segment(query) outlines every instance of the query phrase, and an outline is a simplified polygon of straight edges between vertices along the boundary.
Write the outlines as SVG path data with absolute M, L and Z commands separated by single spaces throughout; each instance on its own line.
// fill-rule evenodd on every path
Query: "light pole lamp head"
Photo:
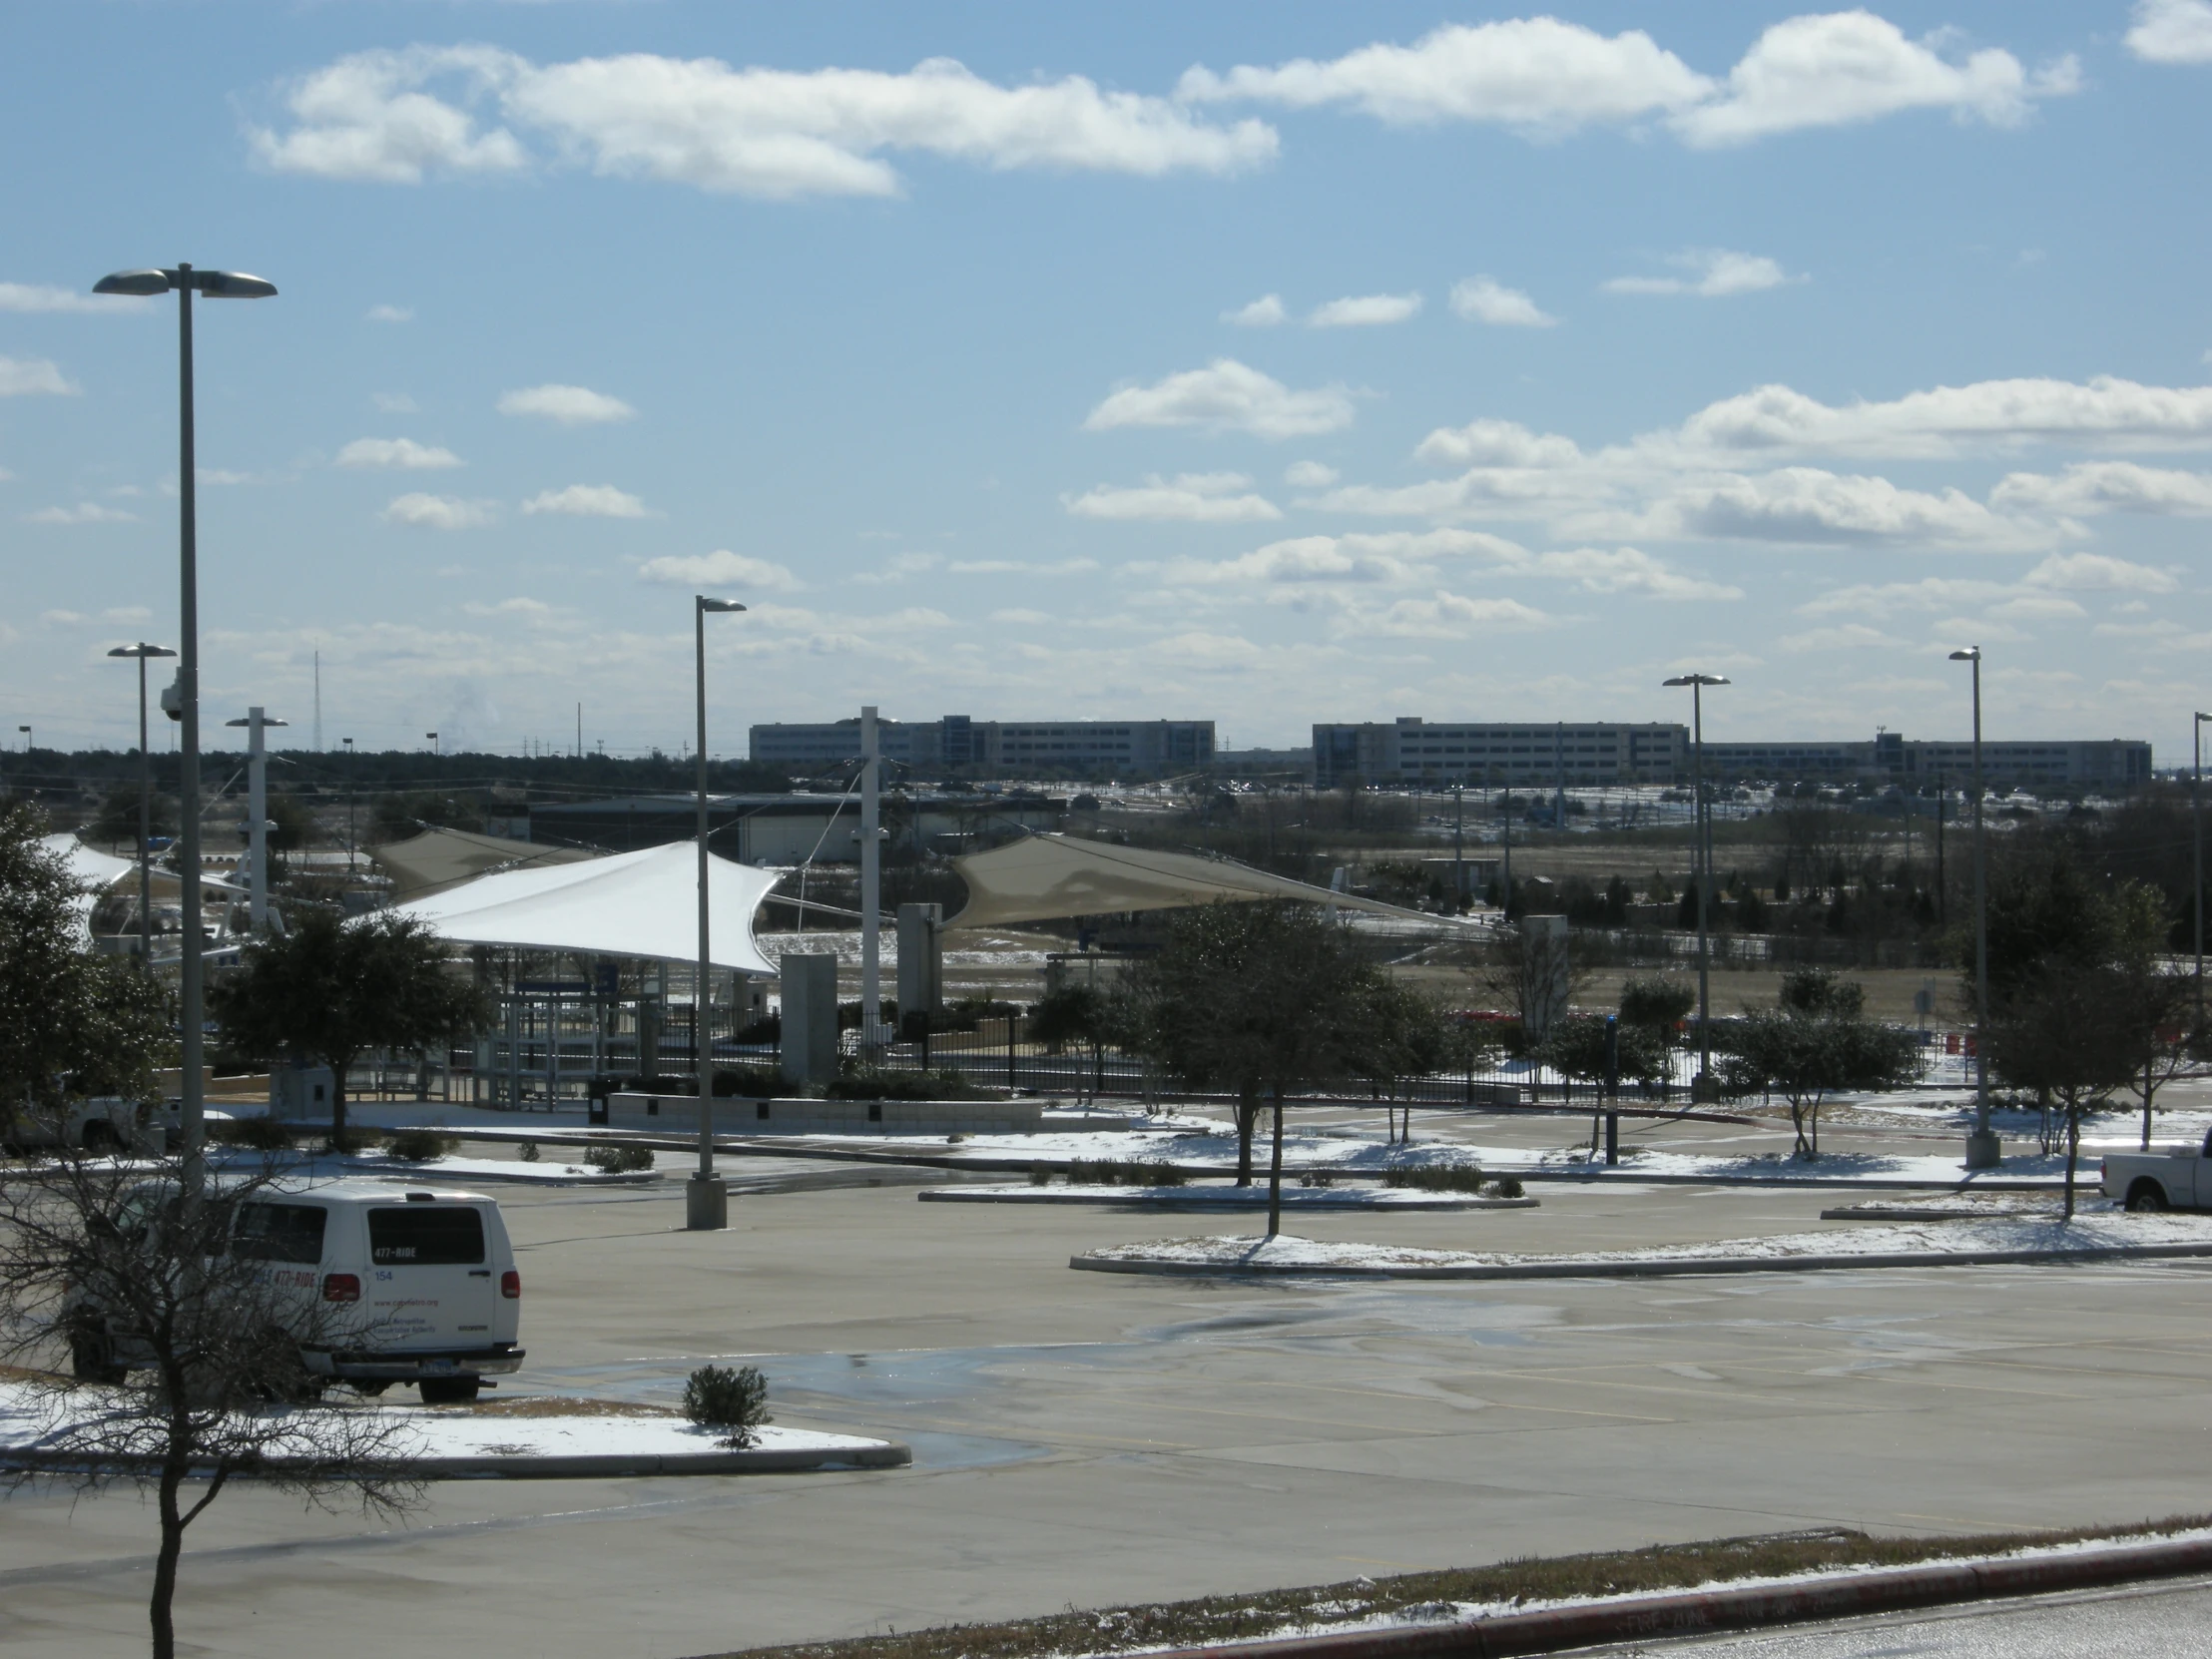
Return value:
M 195 289 L 210 298 L 256 298 L 274 296 L 278 291 L 274 283 L 248 274 L 180 267 L 175 269 L 142 269 L 113 273 L 94 284 L 95 294 L 147 297 L 178 289 Z
M 1978 663 L 1981 659 L 1981 649 L 1977 646 L 1970 646 L 1950 652 L 1947 660 Z
M 258 724 L 265 728 L 284 727 L 288 725 L 287 721 L 264 715 L 257 720 L 254 716 L 226 721 L 226 727 L 247 728 Z
M 2199 723 L 2212 721 L 2212 713 L 2199 711 L 2194 714 L 2194 720 Z
M 1668 678 L 1662 683 L 1664 688 L 1723 686 L 1733 684 L 1727 677 L 1695 673 Z
M 696 602 L 699 610 L 703 613 L 742 613 L 748 609 L 745 605 L 738 602 L 696 595 Z
M 133 659 L 149 659 L 174 657 L 178 654 L 173 650 L 140 642 L 134 646 L 111 648 L 107 654 L 110 658 Z

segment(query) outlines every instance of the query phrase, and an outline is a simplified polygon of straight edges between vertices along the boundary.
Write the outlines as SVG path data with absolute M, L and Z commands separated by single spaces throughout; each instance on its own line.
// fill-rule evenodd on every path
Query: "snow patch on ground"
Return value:
M 1547 1254 L 1442 1251 L 1401 1246 L 1316 1241 L 1283 1234 L 1271 1239 L 1219 1236 L 1110 1246 L 1086 1253 L 1084 1260 L 1217 1267 L 1229 1270 L 1301 1269 L 1361 1272 L 1585 1265 L 1595 1268 L 1648 1263 L 1760 1260 L 1785 1264 L 1797 1258 L 2032 1251 L 2068 1254 L 2147 1246 L 2212 1245 L 2212 1217 L 2131 1214 L 2109 1211 L 2079 1215 L 2069 1224 L 2037 1216 L 1940 1223 L 1873 1225 L 1850 1229 L 1600 1251 Z

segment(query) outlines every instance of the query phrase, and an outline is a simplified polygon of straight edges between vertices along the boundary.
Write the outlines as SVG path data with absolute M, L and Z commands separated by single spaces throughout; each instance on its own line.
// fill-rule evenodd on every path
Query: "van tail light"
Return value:
M 502 1273 L 500 1281 L 500 1289 L 502 1297 L 510 1300 L 519 1299 L 521 1292 L 521 1282 L 519 1272 L 510 1268 Z
M 322 1282 L 322 1300 L 331 1303 L 353 1303 L 359 1301 L 360 1285 L 358 1277 L 351 1274 L 333 1273 L 324 1276 Z

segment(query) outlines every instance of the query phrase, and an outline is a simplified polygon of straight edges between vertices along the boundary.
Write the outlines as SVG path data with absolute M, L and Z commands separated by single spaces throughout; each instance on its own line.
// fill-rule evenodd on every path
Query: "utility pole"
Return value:
M 1465 891 L 1463 847 L 1463 784 L 1454 786 L 1454 860 L 1452 914 L 1457 914 Z
M 1975 1040 L 1976 1094 L 1975 1127 L 1967 1138 L 1965 1162 L 1967 1169 L 1995 1168 L 2001 1161 L 2001 1146 L 1990 1124 L 1987 1045 L 1988 1001 L 1984 780 L 1982 759 L 1980 677 L 1981 653 L 1978 645 L 1951 652 L 1950 660 L 1970 663 L 1972 707 L 1972 776 L 1976 1009 L 1977 1016 Z
M 355 832 L 355 801 L 357 790 L 354 738 L 341 738 L 341 745 L 346 758 L 347 804 L 347 845 L 349 874 L 355 870 L 356 837 Z

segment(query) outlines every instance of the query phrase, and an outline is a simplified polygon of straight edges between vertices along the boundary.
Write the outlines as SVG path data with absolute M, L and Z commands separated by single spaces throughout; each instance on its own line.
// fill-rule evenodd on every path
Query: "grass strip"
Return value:
M 1673 1591 L 1746 1579 L 1793 1576 L 1827 1570 L 1903 1566 L 2091 1540 L 2139 1537 L 2207 1527 L 2212 1517 L 2197 1516 L 2111 1527 L 1939 1537 L 1880 1537 L 1845 1528 L 1766 1534 L 1571 1556 L 1519 1558 L 1483 1567 L 1443 1569 L 1326 1584 L 1058 1614 L 1000 1623 L 956 1625 L 824 1642 L 726 1652 L 715 1659 L 1060 1659 L 1146 1648 L 1187 1648 L 1297 1634 L 1390 1618 L 1411 1624 L 1449 1621 L 1466 1605 L 1508 1604 Z

